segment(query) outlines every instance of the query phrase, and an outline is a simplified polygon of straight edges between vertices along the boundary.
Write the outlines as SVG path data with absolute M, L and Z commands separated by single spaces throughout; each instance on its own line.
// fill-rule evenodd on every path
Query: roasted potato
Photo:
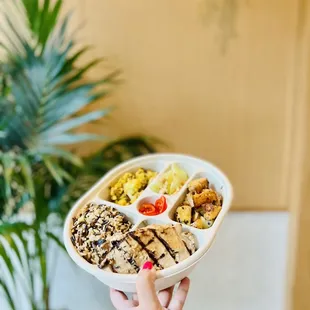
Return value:
M 192 215 L 192 222 L 195 222 L 200 216 L 201 215 L 197 212 L 198 211 L 194 209 L 194 211 Z
M 200 179 L 195 179 L 193 180 L 188 184 L 188 188 L 189 192 L 200 194 L 203 190 L 208 188 L 208 180 L 205 178 L 198 178 Z
M 194 222 L 190 225 L 192 226 L 199 229 L 203 229 L 204 227 L 204 221 L 201 217 L 199 218 Z
M 190 225 L 191 221 L 191 217 L 192 209 L 191 207 L 187 205 L 182 205 L 184 206 L 179 206 L 176 211 L 176 220 L 181 223 L 183 223 L 187 225 Z
M 217 194 L 214 190 L 210 189 L 205 189 L 199 194 L 195 194 L 193 195 L 193 199 L 195 207 L 199 207 L 204 204 L 206 203 L 210 203 L 217 204 L 218 198 Z
M 218 215 L 222 208 L 221 206 L 211 205 L 208 205 L 213 207 L 208 208 L 204 213 L 204 215 L 203 215 L 205 219 L 209 221 L 210 220 L 214 220 Z

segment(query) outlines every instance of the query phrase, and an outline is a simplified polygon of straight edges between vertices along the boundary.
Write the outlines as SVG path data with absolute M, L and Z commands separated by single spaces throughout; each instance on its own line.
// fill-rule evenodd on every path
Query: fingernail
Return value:
M 153 267 L 153 266 L 152 262 L 148 261 L 146 262 L 145 262 L 142 268 L 143 269 L 147 269 L 151 270 Z

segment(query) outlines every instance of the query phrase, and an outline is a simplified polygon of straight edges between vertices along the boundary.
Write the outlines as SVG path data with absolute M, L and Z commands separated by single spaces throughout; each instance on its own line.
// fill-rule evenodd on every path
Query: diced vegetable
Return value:
M 204 222 L 202 218 L 201 217 L 197 219 L 192 225 L 192 226 L 197 228 L 199 229 L 203 229 L 204 227 Z
M 183 223 L 187 225 L 190 225 L 191 221 L 191 217 L 192 209 L 190 206 L 186 205 L 185 205 L 177 208 L 176 213 L 176 220 L 181 223 Z
M 211 209 L 209 211 L 205 211 L 204 215 L 203 215 L 206 220 L 214 220 L 218 215 L 222 208 L 221 206 L 216 206 L 212 205 Z

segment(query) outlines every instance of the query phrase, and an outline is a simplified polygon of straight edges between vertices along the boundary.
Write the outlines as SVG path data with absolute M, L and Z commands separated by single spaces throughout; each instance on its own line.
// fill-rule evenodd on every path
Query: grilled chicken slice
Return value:
M 133 238 L 131 234 L 127 234 L 126 239 L 128 245 L 131 249 L 132 257 L 135 262 L 139 267 L 143 265 L 146 261 L 152 261 L 152 260 L 147 251 Z
M 129 274 L 133 274 L 137 273 L 139 269 L 132 265 L 130 261 L 130 257 L 129 253 L 124 252 L 121 248 L 115 247 L 108 253 L 108 254 L 106 258 L 106 262 L 111 266 L 112 270 L 116 273 Z
M 187 258 L 196 250 L 194 236 L 189 232 L 182 236 L 182 228 L 180 224 L 175 225 L 151 225 L 125 234 L 122 239 L 113 240 L 111 243 L 111 247 L 101 267 L 103 268 L 109 265 L 114 272 L 119 273 L 133 274 L 138 272 L 143 264 L 147 261 L 152 261 L 156 269 L 158 270 L 170 267 L 182 261 Z
M 140 244 L 136 240 L 132 238 L 128 232 L 123 239 L 118 241 L 112 242 L 113 247 L 106 257 L 105 263 L 109 264 L 114 272 L 118 273 L 122 273 L 131 274 L 136 273 L 140 270 L 140 266 L 147 261 L 152 261 L 146 250 L 144 250 Z
M 175 265 L 175 261 L 173 257 L 170 253 L 166 245 L 158 238 L 156 234 L 156 230 L 152 229 L 151 230 L 151 226 L 146 226 L 148 227 L 142 228 L 131 234 L 133 236 L 143 244 L 146 251 L 147 251 L 155 265 L 158 269 L 162 269 L 167 268 L 173 265 Z M 158 226 L 160 225 L 155 225 Z
M 188 251 L 182 240 L 181 236 L 182 228 L 181 224 L 174 225 L 150 225 L 146 228 L 153 231 L 156 236 L 164 245 L 170 254 L 174 259 L 176 263 L 178 263 L 184 260 L 190 256 Z
M 181 235 L 181 237 L 187 249 L 191 255 L 196 251 L 195 240 L 193 234 L 189 232 L 182 232 Z

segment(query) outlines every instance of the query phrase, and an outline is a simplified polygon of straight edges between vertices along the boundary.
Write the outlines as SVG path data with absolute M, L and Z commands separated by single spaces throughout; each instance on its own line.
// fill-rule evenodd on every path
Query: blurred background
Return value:
M 108 296 L 108 288 L 74 265 L 62 248 L 61 231 L 64 218 L 75 200 L 103 175 L 120 162 L 139 155 L 156 152 L 174 152 L 191 154 L 213 162 L 226 173 L 234 186 L 235 196 L 232 210 L 225 221 L 213 246 L 192 275 L 192 286 L 185 309 L 240 310 L 310 309 L 308 292 L 310 288 L 309 225 L 310 213 L 308 206 L 308 137 L 309 33 L 310 4 L 308 0 L 192 0 L 151 1 L 139 0 L 0 0 L 0 7 L 0 248 L 0 309 L 99 309 L 113 309 Z

